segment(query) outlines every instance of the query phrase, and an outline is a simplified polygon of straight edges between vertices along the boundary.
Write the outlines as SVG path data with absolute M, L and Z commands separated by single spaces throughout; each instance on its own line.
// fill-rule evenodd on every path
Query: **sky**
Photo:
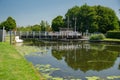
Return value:
M 68 9 L 73 8 L 71 7 L 78 5 L 76 6 L 81 6 L 85 4 L 86 2 L 88 6 L 89 5 L 92 6 L 96 5 L 100 5 L 108 7 L 113 9 L 116 13 L 116 14 L 119 18 L 120 20 L 120 11 L 119 13 L 120 5 L 120 0 L 0 0 L 0 22 L 3 22 L 4 21 L 10 16 L 14 19 L 16 20 L 17 26 L 26 26 L 31 25 L 40 24 L 41 20 L 47 21 L 50 25 L 52 21 L 52 20 L 59 15 L 65 16 L 64 15 L 67 13 Z

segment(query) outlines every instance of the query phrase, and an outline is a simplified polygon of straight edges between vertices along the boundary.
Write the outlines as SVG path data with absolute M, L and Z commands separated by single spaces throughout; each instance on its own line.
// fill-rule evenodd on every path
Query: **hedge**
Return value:
M 101 40 L 105 39 L 105 38 L 104 34 L 95 34 L 90 36 L 90 40 Z
M 106 35 L 107 38 L 111 38 L 120 39 L 120 31 L 108 31 Z

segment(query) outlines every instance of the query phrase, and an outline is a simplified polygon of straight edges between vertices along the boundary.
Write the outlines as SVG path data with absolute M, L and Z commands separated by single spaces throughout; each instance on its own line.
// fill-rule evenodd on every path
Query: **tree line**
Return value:
M 17 31 L 48 31 L 48 32 L 52 30 L 50 26 L 47 21 L 42 20 L 40 23 L 40 24 L 31 25 L 27 26 L 23 27 L 25 26 L 19 27 L 17 29 Z
M 75 26 L 75 20 L 76 22 L 76 28 L 77 28 L 76 30 L 80 32 L 86 32 L 87 29 L 90 33 L 97 32 L 105 33 L 110 30 L 120 30 L 120 22 L 114 11 L 115 10 L 113 10 L 110 8 L 98 5 L 99 6 L 89 6 L 86 4 L 82 5 L 84 6 L 75 6 L 69 9 L 65 15 L 65 19 L 64 17 L 60 15 L 53 19 L 52 22 L 52 26 L 51 26 L 53 31 L 59 31 L 60 28 L 66 28 L 64 27 L 68 28 L 66 27 L 74 28 Z
M 2 28 L 4 27 L 6 31 L 11 31 L 9 30 L 18 31 L 51 31 L 52 30 L 50 26 L 47 21 L 41 20 L 40 24 L 31 25 L 25 26 L 17 27 L 15 19 L 13 19 L 13 18 L 9 16 L 6 20 L 0 23 L 0 29 L 4 29 Z
M 4 26 L 7 31 L 11 30 L 26 31 L 59 31 L 60 28 L 73 28 L 75 31 L 75 27 L 76 25 L 76 30 L 79 32 L 84 32 L 89 31 L 91 33 L 98 32 L 105 33 L 110 30 L 120 30 L 120 22 L 114 11 L 110 8 L 99 5 L 95 6 L 90 6 L 86 4 L 85 4 L 81 6 L 75 6 L 69 9 L 68 10 L 64 17 L 60 15 L 59 15 L 53 19 L 51 24 L 53 25 L 50 26 L 47 21 L 42 20 L 40 23 L 41 24 L 37 24 L 28 26 L 16 27 L 16 23 L 15 19 L 14 19 L 11 17 L 9 17 L 4 21 L 0 23 L 0 28 L 2 29 Z M 120 9 L 119 10 L 120 12 Z

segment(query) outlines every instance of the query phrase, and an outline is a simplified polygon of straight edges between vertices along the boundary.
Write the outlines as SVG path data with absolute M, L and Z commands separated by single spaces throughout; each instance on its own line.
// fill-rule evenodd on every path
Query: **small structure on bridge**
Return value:
M 75 31 L 74 32 L 72 28 L 60 28 L 60 32 L 59 30 L 60 35 L 73 36 L 78 36 L 79 35 L 80 37 L 81 34 Z

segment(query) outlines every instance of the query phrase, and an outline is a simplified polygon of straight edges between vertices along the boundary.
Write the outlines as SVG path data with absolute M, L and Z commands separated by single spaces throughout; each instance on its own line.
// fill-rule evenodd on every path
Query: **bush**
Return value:
M 105 39 L 105 38 L 104 34 L 95 34 L 90 36 L 90 40 L 101 40 Z
M 107 38 L 111 38 L 120 39 L 120 31 L 108 31 L 106 35 Z

